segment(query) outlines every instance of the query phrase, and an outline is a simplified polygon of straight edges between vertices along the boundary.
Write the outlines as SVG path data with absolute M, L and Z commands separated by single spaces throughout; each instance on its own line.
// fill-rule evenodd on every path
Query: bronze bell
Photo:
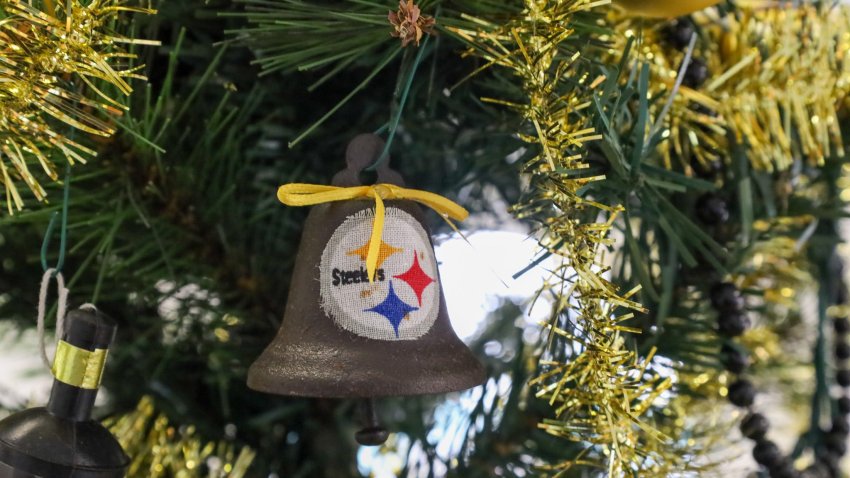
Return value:
M 419 205 L 409 200 L 385 200 L 386 213 L 377 271 L 371 284 L 367 278 L 365 262 L 375 211 L 374 198 L 320 204 L 313 207 L 305 223 L 283 321 L 276 337 L 249 369 L 248 386 L 254 390 L 281 395 L 330 398 L 363 398 L 367 427 L 356 435 L 361 444 L 378 445 L 388 436 L 377 422 L 372 399 L 379 397 L 435 394 L 467 389 L 482 383 L 485 378 L 483 367 L 456 335 L 451 326 L 440 281 L 432 242 Z M 361 186 L 360 173 L 382 153 L 385 143 L 376 135 L 364 134 L 355 138 L 347 147 L 347 168 L 334 177 L 332 185 L 342 187 Z M 377 170 L 377 183 L 404 186 L 401 176 L 384 162 Z

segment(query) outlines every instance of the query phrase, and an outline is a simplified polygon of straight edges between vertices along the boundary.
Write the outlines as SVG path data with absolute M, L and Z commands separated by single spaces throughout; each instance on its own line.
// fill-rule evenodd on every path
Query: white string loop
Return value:
M 54 343 L 58 343 L 64 329 L 64 322 L 66 313 L 67 301 L 69 290 L 65 287 L 65 283 L 63 275 L 55 269 L 51 268 L 46 271 L 42 278 L 39 296 L 37 322 L 37 331 L 39 339 L 41 356 L 43 363 L 48 369 L 52 369 L 52 360 L 48 358 L 46 349 L 45 336 L 45 322 L 47 295 L 51 279 L 55 277 L 57 284 L 58 299 L 57 306 L 56 327 L 54 339 Z

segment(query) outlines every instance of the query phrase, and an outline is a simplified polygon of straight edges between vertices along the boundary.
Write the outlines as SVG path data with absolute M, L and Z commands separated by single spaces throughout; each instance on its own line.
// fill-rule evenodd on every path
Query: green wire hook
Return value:
M 389 128 L 388 138 L 381 154 L 372 164 L 365 168 L 366 171 L 374 171 L 387 157 L 400 121 L 402 112 L 411 90 L 416 71 L 424 55 L 430 35 L 425 38 L 418 52 L 410 69 L 409 75 L 406 80 L 402 93 L 399 99 L 398 107 L 390 122 L 377 129 L 376 135 Z
M 60 273 L 64 264 L 67 244 L 68 213 L 71 177 L 71 167 L 69 163 L 66 167 L 65 183 L 64 184 L 61 225 L 60 234 L 60 243 L 59 256 L 53 274 Z M 47 262 L 47 254 L 55 225 L 59 212 L 54 212 L 51 217 L 43 241 L 41 251 L 41 261 L 42 267 L 45 272 L 50 269 Z

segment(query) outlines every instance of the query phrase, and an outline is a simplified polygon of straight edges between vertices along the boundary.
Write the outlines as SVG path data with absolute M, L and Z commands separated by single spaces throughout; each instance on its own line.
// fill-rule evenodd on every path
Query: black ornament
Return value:
M 743 420 L 740 427 L 743 434 L 746 437 L 753 440 L 761 440 L 768 432 L 770 424 L 767 418 L 763 415 L 759 413 L 750 413 Z
M 841 334 L 845 334 L 850 333 L 850 319 L 843 317 L 834 319 L 833 324 L 834 329 L 836 333 Z
M 843 387 L 850 387 L 850 370 L 842 369 L 837 371 L 836 375 L 836 379 L 839 384 Z
M 734 284 L 728 282 L 725 282 L 714 285 L 708 294 L 713 308 L 719 312 L 737 312 L 743 310 L 745 304 L 744 299 L 738 289 Z
M 728 205 L 725 199 L 718 195 L 713 193 L 706 193 L 698 198 L 696 205 L 696 214 L 699 220 L 703 223 L 710 226 L 714 226 L 728 222 L 731 216 Z
M 835 357 L 841 360 L 845 360 L 850 359 L 850 344 L 844 341 L 840 341 L 835 344 Z
M 686 86 L 693 89 L 697 89 L 705 82 L 709 75 L 709 71 L 705 62 L 698 58 L 692 58 L 684 75 L 683 81 L 682 83 Z
M 97 311 L 76 310 L 69 313 L 66 319 L 66 328 L 60 343 L 63 353 L 58 353 L 54 369 L 55 378 L 47 407 L 30 409 L 10 416 L 0 422 L 0 478 L 123 478 L 129 461 L 116 439 L 98 422 L 91 419 L 91 412 L 98 392 L 99 374 L 95 374 L 95 378 L 73 374 L 74 370 L 102 367 L 105 355 L 100 359 L 92 359 L 97 350 L 106 351 L 114 338 L 115 324 Z
M 680 19 L 673 22 L 663 29 L 664 40 L 672 47 L 680 50 L 684 50 L 689 46 L 691 38 L 694 35 L 695 31 L 692 23 L 684 19 Z
M 753 450 L 753 456 L 756 462 L 769 469 L 775 468 L 782 462 L 783 458 L 782 454 L 777 445 L 773 442 L 769 440 L 759 440 Z
M 755 400 L 756 391 L 752 383 L 745 379 L 740 379 L 730 385 L 728 391 L 728 395 L 730 402 L 739 407 L 744 408 L 751 406 Z
M 738 337 L 751 327 L 751 322 L 747 314 L 742 311 L 722 313 L 718 316 L 718 333 L 725 337 Z
M 842 396 L 837 401 L 837 407 L 839 411 L 842 415 L 846 415 L 850 414 L 850 397 Z
M 749 358 L 738 349 L 727 344 L 723 344 L 721 348 L 722 360 L 725 369 L 733 374 L 740 375 L 749 365 Z

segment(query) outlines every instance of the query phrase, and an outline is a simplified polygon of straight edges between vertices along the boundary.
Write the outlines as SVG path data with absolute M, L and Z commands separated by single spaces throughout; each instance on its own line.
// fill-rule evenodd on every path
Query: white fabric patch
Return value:
M 387 207 L 378 266 L 374 282 L 370 284 L 366 271 L 366 259 L 375 213 L 375 209 L 368 209 L 349 217 L 337 228 L 324 249 L 320 265 L 321 299 L 323 309 L 339 326 L 360 336 L 378 340 L 415 340 L 431 330 L 439 312 L 440 300 L 436 261 L 429 238 L 419 222 L 406 212 L 397 208 Z

